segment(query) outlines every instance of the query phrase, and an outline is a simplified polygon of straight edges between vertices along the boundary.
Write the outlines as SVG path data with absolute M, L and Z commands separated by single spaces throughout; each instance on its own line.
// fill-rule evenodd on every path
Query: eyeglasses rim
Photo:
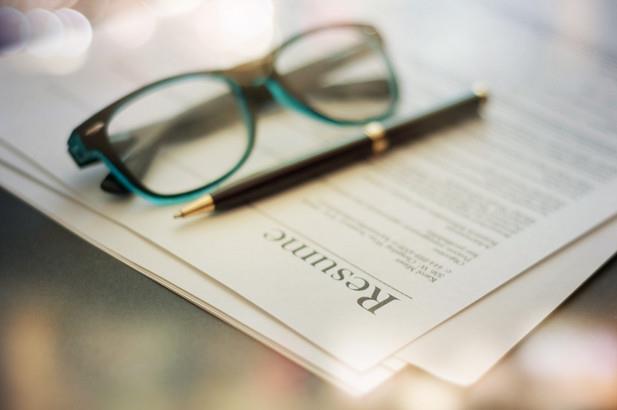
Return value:
M 130 192 L 135 193 L 155 204 L 175 204 L 194 199 L 213 189 L 238 171 L 244 164 L 254 149 L 256 134 L 256 125 L 255 114 L 247 97 L 247 89 L 255 86 L 254 81 L 262 79 L 264 85 L 278 103 L 287 106 L 319 120 L 336 125 L 359 125 L 389 117 L 395 109 L 399 99 L 398 84 L 393 65 L 384 47 L 383 39 L 378 30 L 372 24 L 348 22 L 318 26 L 291 36 L 263 57 L 226 70 L 217 70 L 197 71 L 178 74 L 155 81 L 137 89 L 110 104 L 89 118 L 73 130 L 68 141 L 69 152 L 79 167 L 84 167 L 98 161 L 104 163 L 114 178 Z M 193 190 L 171 194 L 163 194 L 155 192 L 147 187 L 135 177 L 116 154 L 110 142 L 108 130 L 109 125 L 115 114 L 130 102 L 157 87 L 187 78 L 204 76 L 214 77 L 227 83 L 242 114 L 247 131 L 247 145 L 245 151 L 236 165 L 216 179 Z M 337 119 L 323 114 L 297 98 L 295 92 L 284 86 L 275 67 L 275 60 L 285 48 L 306 36 L 320 31 L 339 28 L 349 28 L 360 29 L 374 37 L 387 66 L 392 95 L 390 106 L 382 115 L 355 121 Z

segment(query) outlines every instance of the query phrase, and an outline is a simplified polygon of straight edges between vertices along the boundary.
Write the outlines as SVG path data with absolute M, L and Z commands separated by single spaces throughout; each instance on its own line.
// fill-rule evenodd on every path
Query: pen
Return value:
M 387 128 L 376 122 L 370 123 L 365 127 L 363 135 L 358 136 L 304 157 L 249 176 L 227 186 L 222 187 L 194 201 L 174 215 L 176 219 L 204 212 L 224 211 L 297 185 L 302 182 L 328 172 L 382 153 L 390 148 L 418 139 L 428 133 L 433 132 L 475 115 L 488 97 L 487 89 L 482 86 L 476 86 L 464 94 L 423 112 L 410 119 Z

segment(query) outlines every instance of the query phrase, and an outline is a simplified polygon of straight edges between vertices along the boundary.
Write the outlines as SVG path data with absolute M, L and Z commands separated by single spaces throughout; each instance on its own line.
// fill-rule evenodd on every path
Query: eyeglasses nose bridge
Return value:
M 225 71 L 225 74 L 241 86 L 247 87 L 263 85 L 268 77 L 272 76 L 273 70 L 272 60 L 271 56 L 267 56 L 241 64 Z

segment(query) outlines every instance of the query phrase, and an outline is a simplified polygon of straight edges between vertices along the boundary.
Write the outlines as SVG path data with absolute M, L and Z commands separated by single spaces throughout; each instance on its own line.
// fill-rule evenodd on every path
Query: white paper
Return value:
M 435 375 L 455 383 L 468 385 L 474 383 L 518 342 L 547 316 L 616 252 L 617 236 L 617 219 L 613 219 L 522 274 L 416 340 L 399 352 L 397 356 Z
M 421 145 L 402 150 L 369 166 L 360 166 L 248 208 L 219 217 L 179 224 L 168 219 L 169 210 L 154 208 L 136 199 L 127 203 L 112 202 L 96 188 L 101 170 L 76 171 L 63 149 L 68 131 L 92 112 L 148 79 L 143 73 L 145 59 L 138 53 L 120 69 L 113 55 L 97 48 L 83 70 L 61 79 L 28 75 L 4 69 L 5 91 L 15 106 L 3 113 L 0 136 L 22 148 L 96 208 L 173 252 L 262 308 L 316 344 L 357 370 L 367 369 L 440 322 L 612 216 L 617 208 L 614 156 L 615 142 L 608 137 L 614 130 L 609 111 L 596 112 L 607 125 L 567 122 L 567 114 L 578 108 L 573 104 L 532 107 L 534 94 L 517 95 L 510 89 L 495 95 L 484 122 L 435 137 Z M 292 246 L 302 245 L 337 261 L 337 270 L 323 275 L 324 267 L 302 262 L 304 258 L 291 259 L 280 248 L 293 236 Z M 389 301 L 377 311 L 366 308 L 377 301 Z M 500 64 L 488 62 L 486 71 L 499 72 Z M 279 241 L 263 239 L 278 237 L 284 231 L 286 236 Z M 614 79 L 601 79 L 609 87 Z
M 374 388 L 405 366 L 406 362 L 395 358 L 390 358 L 374 368 L 364 373 L 355 372 L 298 335 L 260 310 L 185 263 L 140 237 L 71 199 L 69 194 L 52 178 L 5 147 L 0 143 L 0 173 L 3 186 L 85 239 L 192 302 L 271 347 L 320 376 L 354 394 L 362 394 Z M 234 318 L 228 315 L 229 310 L 234 312 Z
M 522 338 L 542 320 L 614 253 L 617 240 L 617 220 L 613 219 L 523 274 L 504 285 L 418 339 L 397 353 L 397 357 L 436 376 L 458 384 L 469 384 L 476 381 Z M 282 340 L 286 347 L 272 346 L 278 350 L 291 350 L 297 360 L 310 368 L 331 363 L 324 374 L 322 369 L 316 371 L 339 384 L 337 376 L 349 372 L 340 372 L 340 367 L 333 358 L 322 360 L 311 358 L 315 348 L 283 327 L 274 325 L 281 330 L 274 333 L 271 328 L 259 324 L 267 321 L 267 316 L 261 321 L 254 319 L 264 314 L 256 309 L 253 315 L 247 315 L 244 324 L 237 322 L 220 311 L 226 304 L 211 306 L 218 299 L 207 294 L 201 294 L 206 300 L 199 300 L 199 296 L 183 292 L 154 272 L 164 272 L 165 268 L 173 257 L 156 248 L 144 246 L 145 240 L 133 241 L 118 254 L 108 247 L 118 245 L 118 237 L 132 237 L 128 231 L 115 228 L 113 236 L 105 236 L 106 230 L 95 229 L 96 237 L 92 241 L 117 257 L 135 266 L 144 273 L 217 315 L 267 343 L 267 339 Z M 64 191 L 54 180 L 19 157 L 0 146 L 0 157 L 49 186 L 53 186 L 60 192 Z M 57 217 L 64 215 L 66 221 L 71 221 L 72 228 L 88 229 L 87 223 L 82 225 L 66 215 L 75 215 L 71 207 L 56 206 Z M 55 198 L 54 191 L 48 191 L 45 196 L 39 199 L 39 204 L 70 203 L 67 199 Z M 32 191 L 32 182 L 22 177 L 18 191 L 26 199 L 37 200 L 25 193 Z M 193 270 L 185 264 L 176 264 L 172 261 L 168 269 L 177 273 Z M 110 221 L 100 221 L 96 214 L 86 211 L 85 220 L 92 217 L 97 226 L 108 225 Z M 363 388 L 368 389 L 375 386 L 383 379 L 374 376 L 371 383 L 364 382 Z M 394 371 L 400 369 L 403 365 L 391 359 L 385 364 Z M 131 261 L 126 259 L 126 249 L 140 250 Z M 223 298 L 239 304 L 246 303 L 240 298 L 234 298 L 231 293 Z M 151 272 L 139 264 L 156 263 Z M 203 276 L 202 280 L 208 282 L 209 287 L 217 287 L 216 283 Z M 277 339 L 278 334 L 288 334 L 286 338 Z M 265 336 L 255 335 L 255 331 L 263 331 Z M 375 372 L 387 378 L 386 371 Z M 324 356 L 317 350 L 317 357 Z M 343 384 L 347 389 L 351 389 L 350 385 Z

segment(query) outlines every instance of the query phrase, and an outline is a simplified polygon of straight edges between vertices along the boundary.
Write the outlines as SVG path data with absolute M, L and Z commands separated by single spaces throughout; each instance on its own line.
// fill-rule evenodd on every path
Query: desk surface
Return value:
M 613 259 L 598 272 L 543 324 L 476 385 L 466 389 L 447 384 L 413 368 L 408 368 L 362 399 L 347 396 L 270 349 L 172 293 L 131 268 L 84 241 L 3 190 L 0 195 L 3 222 L 0 249 L 0 409 L 121 409 L 150 408 L 157 409 L 252 408 L 310 409 L 321 408 L 351 409 L 464 408 L 615 408 L 617 400 L 617 260 Z

